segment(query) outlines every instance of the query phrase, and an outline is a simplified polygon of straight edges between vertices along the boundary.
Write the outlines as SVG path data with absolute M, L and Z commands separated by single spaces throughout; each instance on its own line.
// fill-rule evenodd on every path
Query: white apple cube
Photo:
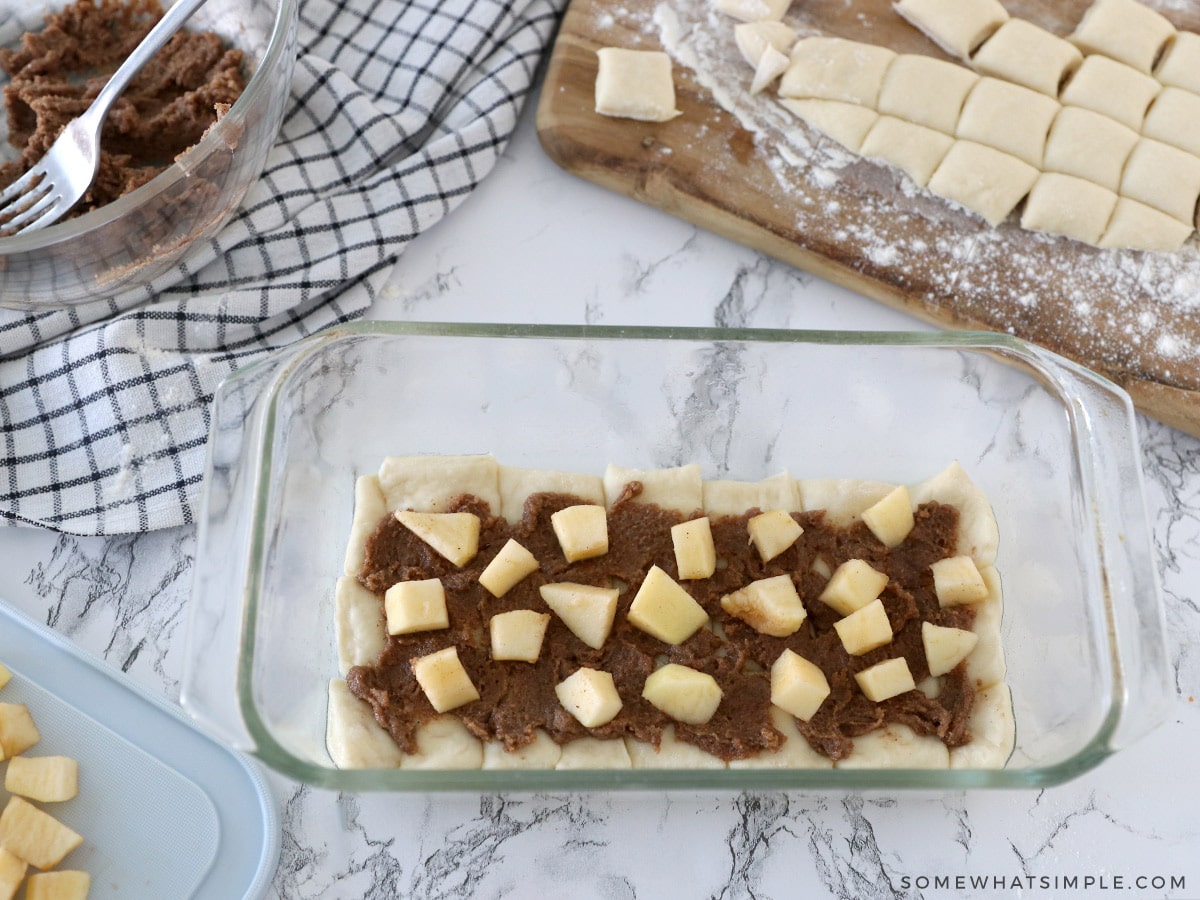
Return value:
M 926 621 L 922 623 L 922 641 L 931 676 L 939 676 L 950 671 L 971 653 L 980 637 L 973 631 L 941 626 Z
M 820 667 L 789 649 L 785 649 L 771 666 L 771 703 L 802 721 L 809 721 L 829 694 L 831 690 L 826 677 Z
M 16 856 L 38 869 L 45 870 L 57 866 L 66 855 L 83 843 L 83 837 L 52 816 L 20 797 L 12 796 L 0 816 L 0 845 Z
M 538 560 L 531 552 L 516 540 L 510 538 L 479 576 L 479 583 L 495 597 L 502 597 L 518 583 L 539 568 Z
M 594 649 L 600 649 L 610 633 L 613 625 L 619 594 L 618 589 L 601 587 L 567 582 L 561 582 L 539 586 L 539 592 L 543 600 L 580 641 Z
M 898 546 L 910 533 L 915 523 L 910 495 L 906 487 L 902 485 L 896 487 L 876 503 L 864 510 L 861 516 L 863 521 L 874 536 L 889 548 Z
M 480 695 L 459 659 L 456 647 L 449 647 L 428 655 L 411 660 L 413 674 L 431 704 L 437 712 L 443 713 L 479 699 Z
M 560 704 L 585 727 L 592 728 L 606 724 L 616 717 L 623 705 L 610 672 L 583 667 L 556 685 L 555 692 Z
M 781 575 L 757 580 L 744 587 L 721 598 L 721 606 L 729 614 L 742 620 L 761 633 L 777 637 L 786 637 L 796 632 L 807 618 L 807 612 L 789 574 Z
M 459 568 L 474 558 L 478 550 L 481 523 L 478 517 L 471 513 L 422 513 L 399 509 L 393 514 L 396 519 L 440 555 Z
M 709 616 L 698 602 L 660 567 L 653 565 L 643 581 L 630 607 L 627 617 L 629 622 L 641 630 L 669 644 L 676 645 L 683 643 L 709 621 Z
M 385 592 L 384 605 L 388 634 L 396 635 L 448 628 L 449 620 L 443 585 L 438 578 L 398 582 Z
M 916 688 L 906 660 L 902 657 L 896 657 L 879 663 L 862 670 L 855 674 L 855 678 L 864 695 L 873 702 L 881 702 Z
M 40 740 L 40 734 L 25 704 L 0 703 L 0 760 L 23 753 Z
M 676 721 L 694 725 L 704 724 L 712 719 L 724 695 L 715 679 L 709 674 L 682 665 L 671 663 L 653 672 L 645 681 L 642 696 L 655 707 Z
M 550 522 L 568 563 L 605 555 L 608 551 L 609 545 L 607 526 L 607 514 L 604 506 L 587 504 L 567 507 L 552 514 Z
M 538 660 L 547 627 L 551 618 L 549 613 L 539 613 L 533 610 L 515 610 L 495 615 L 489 621 L 491 653 L 493 660 L 523 661 L 532 663 Z
M 8 792 L 41 802 L 60 802 L 74 798 L 78 791 L 78 763 L 74 758 L 63 756 L 51 756 L 37 757 L 15 756 L 9 761 L 4 781 L 4 787 Z
M 987 599 L 989 591 L 986 584 L 973 559 L 969 556 L 962 555 L 939 560 L 930 566 L 933 575 L 935 591 L 941 607 L 975 603 Z
M 0 847 L 0 897 L 9 900 L 16 896 L 17 891 L 27 872 L 28 864 L 23 860 L 6 850 Z
M 32 874 L 28 879 L 26 889 L 26 900 L 86 900 L 90 889 L 91 877 L 87 872 L 76 870 L 57 870 L 59 871 Z
M 716 554 L 709 518 L 706 516 L 672 526 L 671 533 L 679 579 L 702 579 L 712 577 L 716 567 Z
M 11 680 L 12 674 L 10 670 L 0 662 L 0 688 L 3 688 Z
M 860 609 L 834 623 L 834 628 L 847 652 L 852 655 L 859 656 L 893 641 L 893 634 L 888 617 L 881 599 L 876 599 Z
M 750 539 L 764 563 L 778 556 L 792 546 L 803 532 L 802 528 L 792 517 L 790 513 L 783 509 L 775 509 L 755 516 L 750 519 L 747 526 Z
M 887 575 L 875 569 L 863 559 L 852 559 L 844 562 L 834 571 L 818 599 L 844 616 L 848 615 L 865 606 L 878 597 L 887 585 L 889 580 Z

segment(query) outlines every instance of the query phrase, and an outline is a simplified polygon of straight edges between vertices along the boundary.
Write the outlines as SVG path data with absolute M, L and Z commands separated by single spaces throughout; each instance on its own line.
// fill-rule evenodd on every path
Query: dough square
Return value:
M 949 54 L 967 60 L 977 48 L 1009 19 L 1009 15 L 998 0 L 900 0 L 893 5 L 895 11 Z
M 1013 155 L 1033 166 L 1041 167 L 1048 134 L 1061 106 L 1052 98 L 1023 86 L 994 78 L 984 76 L 966 99 L 957 128 L 957 137 L 989 146 Z
M 943 197 L 958 204 L 979 215 L 994 227 L 1003 222 L 1030 190 L 1039 174 L 1036 168 L 1012 155 L 975 142 L 960 140 L 955 142 L 929 181 L 928 188 Z
M 1190 91 L 1167 85 L 1158 95 L 1149 109 L 1143 124 L 1142 135 L 1171 145 L 1200 156 L 1200 96 Z
M 1051 127 L 1044 152 L 1042 166 L 1045 171 L 1075 176 L 1095 183 L 1112 191 L 1118 191 L 1127 158 L 1139 139 L 1138 133 L 1107 116 L 1079 107 L 1063 107 Z
M 886 72 L 897 54 L 888 48 L 832 37 L 816 36 L 801 39 L 794 45 L 788 70 L 784 73 L 778 93 L 784 97 L 799 99 L 823 99 L 854 103 L 874 108 Z
M 887 71 L 881 86 L 876 108 L 881 115 L 891 116 L 953 135 L 965 100 L 979 79 L 978 75 L 967 68 L 944 61 L 920 55 L 905 54 L 897 57 Z
M 889 116 L 881 116 L 865 139 L 861 150 L 862 156 L 884 160 L 902 170 L 920 187 L 924 188 L 954 143 L 954 139 L 939 131 Z
M 1109 224 L 1098 245 L 1107 248 L 1170 252 L 1180 249 L 1192 234 L 1193 228 L 1171 216 L 1131 199 L 1123 197 L 1118 200 Z
M 1073 176 L 1056 173 L 1042 173 L 1029 193 L 1021 220 L 1022 227 L 1029 230 L 1062 235 L 1093 245 L 1098 243 L 1106 230 L 1118 198 L 1114 192 L 1088 181 Z
M 620 48 L 601 48 L 597 53 L 599 64 L 595 87 L 595 111 L 601 115 L 659 122 L 670 120 L 680 114 L 676 107 L 670 55 L 660 51 L 643 51 Z
M 1149 107 L 1162 87 L 1157 80 L 1129 66 L 1100 55 L 1088 56 L 1060 94 L 1060 99 L 1064 105 L 1083 107 L 1108 116 L 1139 132 Z
M 1154 72 L 1157 79 L 1165 85 L 1173 86 L 1200 93 L 1200 34 L 1188 32 L 1177 32 L 1174 40 L 1170 42 Z
M 1200 197 L 1200 158 L 1179 149 L 1155 140 L 1142 138 L 1134 148 L 1127 162 L 1120 189 L 1121 195 L 1146 204 L 1190 225 L 1194 224 L 1197 201 Z
M 861 105 L 836 101 L 812 99 L 804 100 L 782 98 L 778 101 L 787 109 L 803 121 L 853 152 L 858 153 L 866 136 L 880 116 L 874 111 Z
M 782 19 L 792 0 L 715 0 L 714 8 L 743 22 L 777 21 Z
M 1057 97 L 1064 79 L 1077 69 L 1084 60 L 1080 51 L 1068 41 L 1024 20 L 1010 18 L 974 54 L 970 63 L 981 73 L 1010 81 L 1052 97 Z
M 775 21 L 765 21 L 740 24 L 734 27 L 735 41 L 743 57 L 752 68 L 757 68 L 764 52 L 768 47 L 788 55 L 797 37 L 796 32 L 784 23 Z
M 1135 0 L 1096 0 L 1083 17 L 1069 40 L 1085 54 L 1101 54 L 1126 64 L 1142 72 L 1149 74 L 1164 47 L 1176 33 L 1176 29 L 1164 16 Z

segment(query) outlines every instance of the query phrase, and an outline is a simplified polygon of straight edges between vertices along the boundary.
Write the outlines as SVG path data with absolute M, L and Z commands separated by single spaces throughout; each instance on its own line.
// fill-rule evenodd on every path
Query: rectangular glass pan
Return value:
M 91 875 L 90 899 L 141 897 L 223 900 L 233 897 L 257 898 L 266 895 L 279 856 L 280 826 L 274 798 L 256 765 L 201 733 L 180 711 L 84 654 L 58 635 L 0 601 L 0 659 L 14 674 L 0 693 L 0 702 L 26 704 L 41 734 L 41 740 L 26 752 L 30 756 L 67 755 L 79 762 L 79 792 L 71 801 L 35 804 L 79 833 L 85 842 L 66 857 L 58 869 L 82 869 Z M 9 796 L 0 787 L 0 806 Z
M 348 790 L 832 787 L 850 788 L 1036 786 L 1059 782 L 1085 771 L 1161 720 L 1169 697 L 1161 609 L 1147 526 L 1132 409 L 1128 397 L 1111 383 L 1046 351 L 1000 334 L 875 333 L 361 323 L 322 334 L 228 380 L 216 397 L 182 702 L 196 718 L 291 778 Z M 602 474 L 607 463 L 646 469 L 698 462 L 705 477 L 756 480 L 785 469 L 798 478 L 849 478 L 914 483 L 958 460 L 993 502 L 1000 533 L 999 571 L 1005 587 L 1003 636 L 1016 719 L 1016 751 L 1004 770 L 904 770 L 342 771 L 333 767 L 324 748 L 326 688 L 335 671 L 332 595 L 350 525 L 355 476 L 375 471 L 385 455 L 492 453 L 502 464 Z

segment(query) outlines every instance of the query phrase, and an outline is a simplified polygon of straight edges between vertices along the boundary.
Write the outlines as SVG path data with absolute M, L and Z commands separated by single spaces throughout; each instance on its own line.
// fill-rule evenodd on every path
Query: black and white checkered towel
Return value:
M 565 0 L 301 0 L 299 60 L 280 139 L 238 216 L 169 283 L 155 284 L 153 302 L 143 305 L 146 295 L 117 297 L 80 309 L 39 314 L 0 312 L 0 520 L 83 534 L 109 534 L 156 529 L 193 522 L 202 478 L 211 397 L 218 383 L 234 369 L 320 329 L 358 317 L 373 301 L 406 244 L 457 206 L 492 168 L 511 134 Z

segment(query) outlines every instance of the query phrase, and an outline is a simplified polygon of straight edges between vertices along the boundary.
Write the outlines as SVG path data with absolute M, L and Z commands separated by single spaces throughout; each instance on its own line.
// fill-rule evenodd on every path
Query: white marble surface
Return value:
M 859 794 L 855 793 L 436 796 L 347 795 L 309 788 L 273 776 L 284 822 L 282 853 L 271 896 L 282 898 L 600 897 L 604 898 L 715 897 L 1107 897 L 1120 877 L 1128 896 L 1200 897 L 1200 769 L 1193 760 L 1200 740 L 1200 653 L 1200 441 L 1142 418 L 1142 448 L 1154 542 L 1163 586 L 1177 699 L 1169 721 L 1153 734 L 1065 786 L 1021 792 Z M 415 243 L 400 262 L 374 317 L 419 320 L 921 329 L 917 321 L 565 174 L 547 160 L 536 143 L 531 107 L 498 169 L 460 210 Z M 109 539 L 81 539 L 42 532 L 0 530 L 0 597 L 61 632 L 137 681 L 177 700 L 195 545 L 192 529 Z M 986 878 L 984 889 L 939 889 L 921 878 Z

